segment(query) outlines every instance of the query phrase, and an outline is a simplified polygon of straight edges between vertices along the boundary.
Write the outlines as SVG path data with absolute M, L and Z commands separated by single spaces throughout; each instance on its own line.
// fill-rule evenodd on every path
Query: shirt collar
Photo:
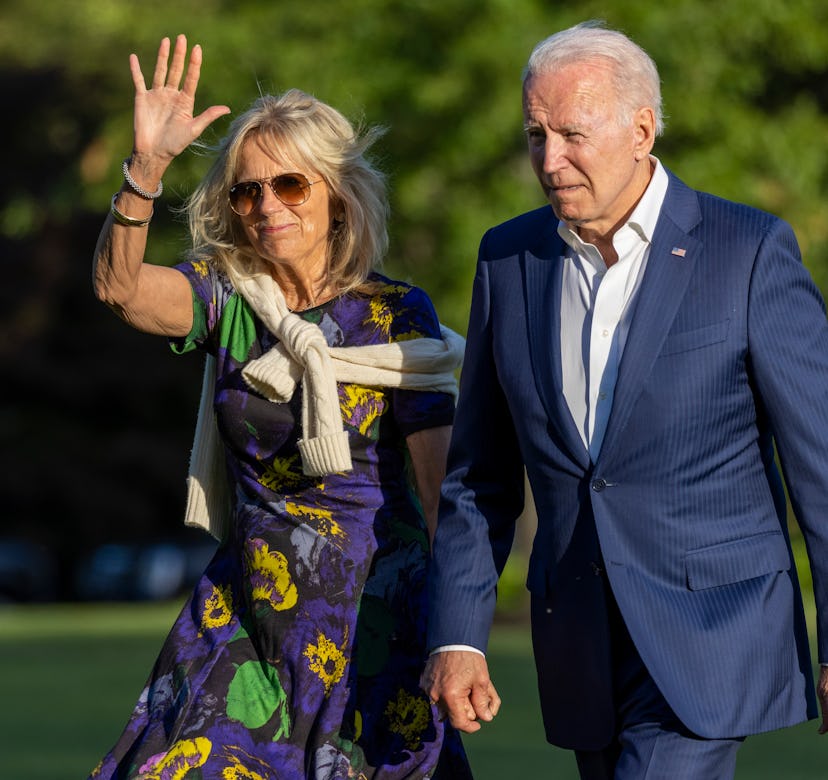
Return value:
M 629 226 L 644 242 L 651 243 L 653 236 L 667 190 L 669 182 L 667 174 L 659 159 L 650 154 L 650 159 L 654 166 L 653 173 L 645 191 L 633 210 L 625 226 Z M 586 249 L 589 245 L 585 244 L 577 233 L 573 230 L 563 221 L 559 221 L 557 230 L 562 239 L 576 252 L 588 257 L 591 253 Z

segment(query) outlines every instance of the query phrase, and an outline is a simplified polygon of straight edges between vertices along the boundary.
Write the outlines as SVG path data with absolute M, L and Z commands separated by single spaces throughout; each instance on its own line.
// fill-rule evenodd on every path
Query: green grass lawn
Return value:
M 82 780 L 117 738 L 145 681 L 160 645 L 179 608 L 176 603 L 116 605 L 2 606 L 0 610 L 0 743 L 0 779 L 5 780 Z M 499 780 L 504 777 L 566 779 L 577 777 L 570 754 L 547 745 L 543 739 L 527 627 L 520 625 L 497 625 L 489 648 L 492 675 L 504 702 L 497 720 L 465 739 L 477 780 Z M 798 727 L 749 739 L 739 755 L 738 780 L 815 780 L 827 776 L 828 738 L 816 735 L 816 721 Z

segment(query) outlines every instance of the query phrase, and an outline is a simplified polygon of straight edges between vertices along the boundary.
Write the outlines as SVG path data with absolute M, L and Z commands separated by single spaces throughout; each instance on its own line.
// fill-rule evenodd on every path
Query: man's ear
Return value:
M 634 157 L 638 162 L 649 155 L 654 145 L 656 134 L 656 126 L 655 113 L 651 107 L 641 107 L 634 113 L 632 122 L 634 137 Z

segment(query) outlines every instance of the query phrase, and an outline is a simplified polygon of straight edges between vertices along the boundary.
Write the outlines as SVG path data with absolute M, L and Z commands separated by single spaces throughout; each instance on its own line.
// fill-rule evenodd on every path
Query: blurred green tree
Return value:
M 694 0 L 584 0 L 578 3 L 537 0 L 288 0 L 267 3 L 255 0 L 73 0 L 61 4 L 0 0 L 0 77 L 7 154 L 0 198 L 0 247 L 6 284 L 0 290 L 0 356 L 3 360 L 0 442 L 14 468 L 0 469 L 0 486 L 13 527 L 27 528 L 73 554 L 91 539 L 177 527 L 200 365 L 163 356 L 163 345 L 127 330 L 93 300 L 89 284 L 90 260 L 98 231 L 131 145 L 132 87 L 127 58 L 134 50 L 149 77 L 160 37 L 181 32 L 204 47 L 205 59 L 197 106 L 226 102 L 238 114 L 260 93 L 299 87 L 332 104 L 356 120 L 389 128 L 375 151 L 392 187 L 392 243 L 386 269 L 427 289 L 445 323 L 464 332 L 478 239 L 486 228 L 544 202 L 527 163 L 522 129 L 520 79 L 525 60 L 536 41 L 557 30 L 592 17 L 625 31 L 650 52 L 661 70 L 668 127 L 654 152 L 690 185 L 775 212 L 794 225 L 808 266 L 823 290 L 828 289 L 828 154 L 828 5 L 822 0 L 723 0 L 715 4 Z M 195 148 L 173 164 L 151 233 L 149 260 L 174 263 L 186 246 L 185 229 L 171 214 L 208 166 L 205 154 Z M 223 133 L 230 118 L 223 118 L 202 139 L 209 146 Z
M 828 182 L 825 142 L 828 133 L 828 6 L 820 0 L 724 0 L 713 7 L 698 0 L 679 0 L 662 6 L 639 0 L 551 4 L 542 0 L 357 0 L 344 6 L 336 0 L 294 0 L 276 3 L 211 0 L 147 1 L 139 7 L 121 0 L 83 0 L 57 5 L 8 0 L 1 5 L 0 58 L 8 103 L 13 157 L 7 164 L 7 195 L 0 211 L 0 231 L 9 238 L 38 232 L 52 219 L 71 221 L 79 211 L 102 212 L 118 179 L 118 166 L 131 142 L 131 84 L 125 58 L 135 50 L 149 74 L 159 37 L 183 32 L 204 46 L 206 59 L 198 103 L 227 102 L 239 113 L 259 92 L 301 87 L 367 123 L 388 125 L 389 133 L 378 149 L 393 184 L 393 245 L 388 268 L 426 286 L 449 324 L 463 328 L 477 241 L 485 227 L 543 202 L 525 160 L 520 111 L 520 71 L 533 44 L 542 36 L 586 18 L 599 17 L 629 33 L 653 55 L 662 72 L 669 129 L 655 151 L 691 185 L 776 212 L 794 224 L 811 270 L 824 287 L 827 282 L 828 214 L 822 204 Z M 189 190 L 207 164 L 200 155 L 185 155 L 170 172 L 169 204 Z M 180 236 L 168 251 L 156 248 L 152 256 L 169 263 L 180 249 Z M 221 121 L 206 135 L 208 143 L 227 126 Z

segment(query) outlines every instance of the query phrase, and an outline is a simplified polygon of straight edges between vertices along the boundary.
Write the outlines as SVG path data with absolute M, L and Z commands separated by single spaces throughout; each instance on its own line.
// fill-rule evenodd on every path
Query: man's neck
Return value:
M 639 186 L 632 190 L 637 193 L 621 218 L 608 228 L 599 227 L 593 228 L 586 225 L 570 226 L 584 242 L 594 245 L 600 253 L 608 269 L 618 261 L 618 255 L 614 245 L 614 237 L 617 231 L 626 224 L 646 191 L 652 179 L 656 164 L 654 158 L 648 157 L 640 165 Z

